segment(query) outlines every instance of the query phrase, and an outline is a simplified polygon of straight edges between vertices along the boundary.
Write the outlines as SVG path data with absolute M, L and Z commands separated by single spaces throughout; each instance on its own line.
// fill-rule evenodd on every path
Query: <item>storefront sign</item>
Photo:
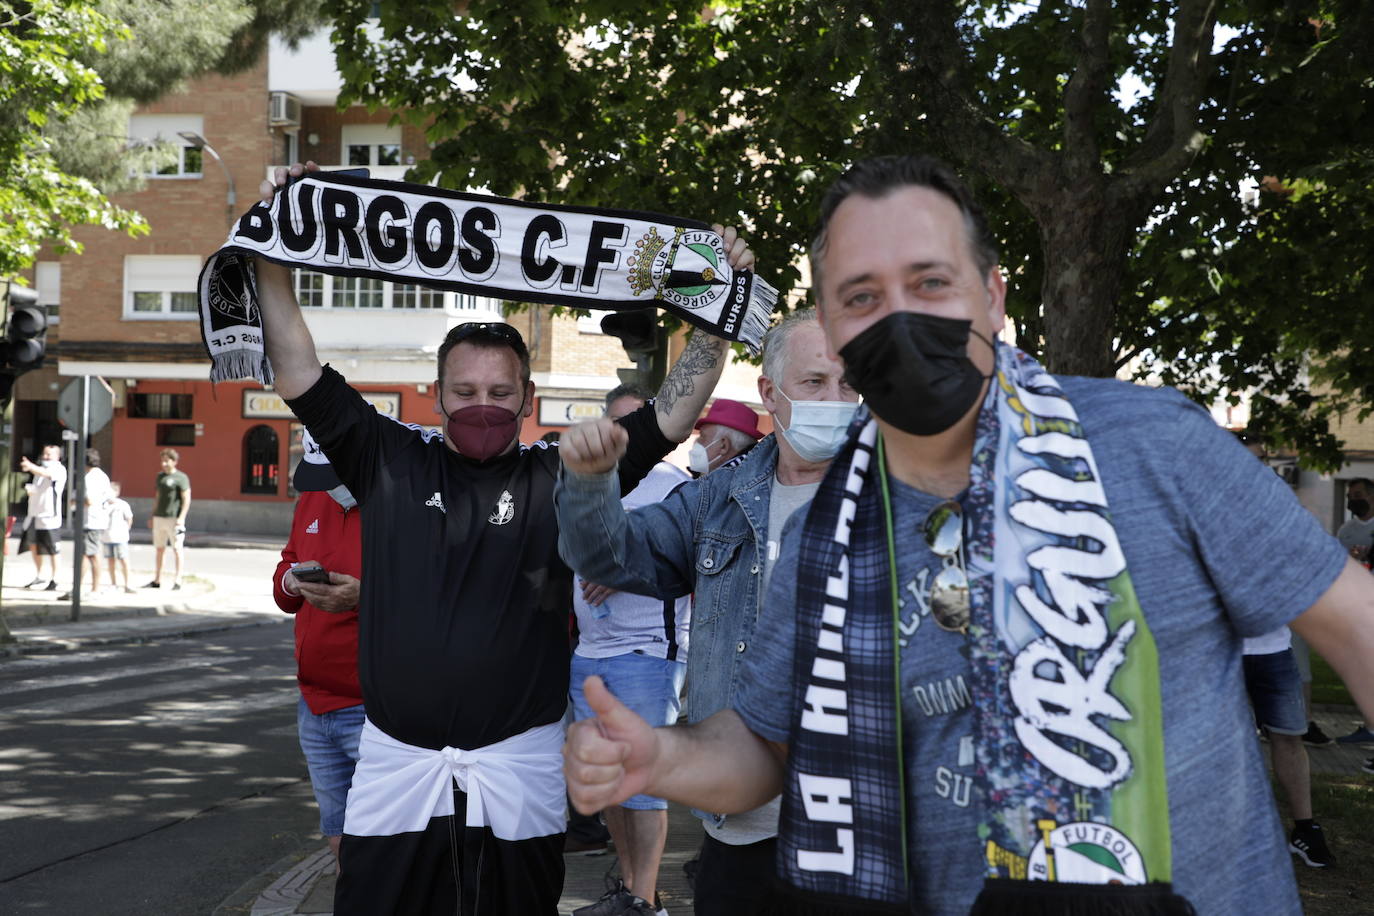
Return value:
M 604 415 L 604 404 L 602 400 L 553 398 L 543 397 L 539 402 L 538 423 L 542 426 L 564 426 L 598 418 Z
M 248 389 L 243 391 L 242 417 L 247 418 L 266 418 L 293 419 L 294 415 L 280 395 L 273 391 L 258 389 Z M 395 418 L 399 416 L 400 394 L 393 393 L 360 392 L 365 400 L 374 406 L 379 413 Z

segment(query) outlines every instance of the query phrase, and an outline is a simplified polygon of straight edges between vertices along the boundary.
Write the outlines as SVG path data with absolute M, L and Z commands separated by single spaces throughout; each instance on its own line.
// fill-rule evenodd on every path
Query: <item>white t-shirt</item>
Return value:
M 130 504 L 121 498 L 112 498 L 107 502 L 108 518 L 108 525 L 102 532 L 102 543 L 117 544 L 125 544 L 129 542 L 131 525 L 133 521 L 133 514 Z
M 1354 547 L 1368 547 L 1374 539 L 1374 515 L 1369 520 L 1365 521 L 1353 517 L 1345 522 L 1339 527 L 1336 537 L 1348 551 Z
M 67 478 L 67 471 L 59 461 L 43 461 L 42 466 L 52 474 L 51 478 L 35 474 L 32 481 L 25 485 L 28 493 L 28 518 L 37 530 L 56 530 L 62 527 L 62 496 Z
M 111 497 L 109 477 L 101 468 L 95 467 L 87 470 L 85 482 L 87 503 L 85 517 L 85 529 L 91 531 L 105 530 L 109 523 L 109 515 L 108 502 Z
M 1283 652 L 1291 647 L 1291 632 L 1286 625 L 1258 636 L 1245 638 L 1243 642 L 1243 655 L 1263 655 L 1279 653 Z

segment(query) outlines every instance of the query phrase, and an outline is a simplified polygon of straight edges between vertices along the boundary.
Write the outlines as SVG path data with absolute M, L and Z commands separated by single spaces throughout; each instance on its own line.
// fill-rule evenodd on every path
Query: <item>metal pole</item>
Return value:
M 84 538 L 86 485 L 85 462 L 90 390 L 90 375 L 82 375 L 82 395 L 75 448 L 74 467 L 69 479 L 74 475 L 76 481 L 73 520 L 74 577 L 71 592 L 71 620 L 76 623 L 80 618 L 82 578 L 84 555 Z M 100 561 L 97 556 L 92 562 Z
M 13 397 L 5 401 L 0 418 L 3 428 L 0 432 L 0 518 L 7 519 L 10 506 L 11 466 L 11 444 L 13 437 Z M 0 610 L 0 643 L 7 643 L 15 641 L 4 617 L 2 608 Z M 0 544 L 0 580 L 3 580 L 5 542 Z M 6 532 L 0 537 L 8 537 Z

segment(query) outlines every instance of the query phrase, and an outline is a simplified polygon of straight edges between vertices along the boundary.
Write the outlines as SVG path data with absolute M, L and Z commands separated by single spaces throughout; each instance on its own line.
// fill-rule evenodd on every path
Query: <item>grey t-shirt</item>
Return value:
M 1297 501 L 1289 489 L 1204 412 L 1177 393 L 1103 380 L 1065 378 L 1060 381 L 1088 432 L 1130 574 L 1159 651 L 1174 885 L 1205 916 L 1248 912 L 1262 899 L 1267 914 L 1301 913 L 1288 855 L 1240 675 L 1242 637 L 1261 635 L 1291 621 L 1323 595 L 1345 564 L 1345 551 Z M 971 716 L 965 690 L 970 675 L 960 639 L 910 611 L 936 561 L 918 536 L 898 538 L 905 646 L 902 651 L 904 747 L 913 810 L 910 821 L 914 893 L 922 912 L 964 916 L 980 888 L 984 864 L 976 837 L 984 800 L 969 783 Z M 753 732 L 771 740 L 787 742 L 794 717 L 791 692 L 798 526 L 795 522 L 786 536 L 759 627 L 773 638 L 758 641 L 746 659 L 735 706 Z M 901 484 L 894 486 L 897 531 L 911 531 L 935 499 Z

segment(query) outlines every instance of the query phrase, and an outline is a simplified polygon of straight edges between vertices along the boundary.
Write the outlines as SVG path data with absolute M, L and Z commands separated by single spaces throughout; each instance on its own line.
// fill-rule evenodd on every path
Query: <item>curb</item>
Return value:
M 275 616 L 254 614 L 225 621 L 206 620 L 164 630 L 151 630 L 146 632 L 126 631 L 68 638 L 54 637 L 40 642 L 18 638 L 13 642 L 0 644 L 0 658 L 37 654 L 50 654 L 92 647 L 145 643 L 169 639 L 185 638 L 196 635 L 223 632 L 289 622 L 293 619 L 284 613 L 279 621 Z

